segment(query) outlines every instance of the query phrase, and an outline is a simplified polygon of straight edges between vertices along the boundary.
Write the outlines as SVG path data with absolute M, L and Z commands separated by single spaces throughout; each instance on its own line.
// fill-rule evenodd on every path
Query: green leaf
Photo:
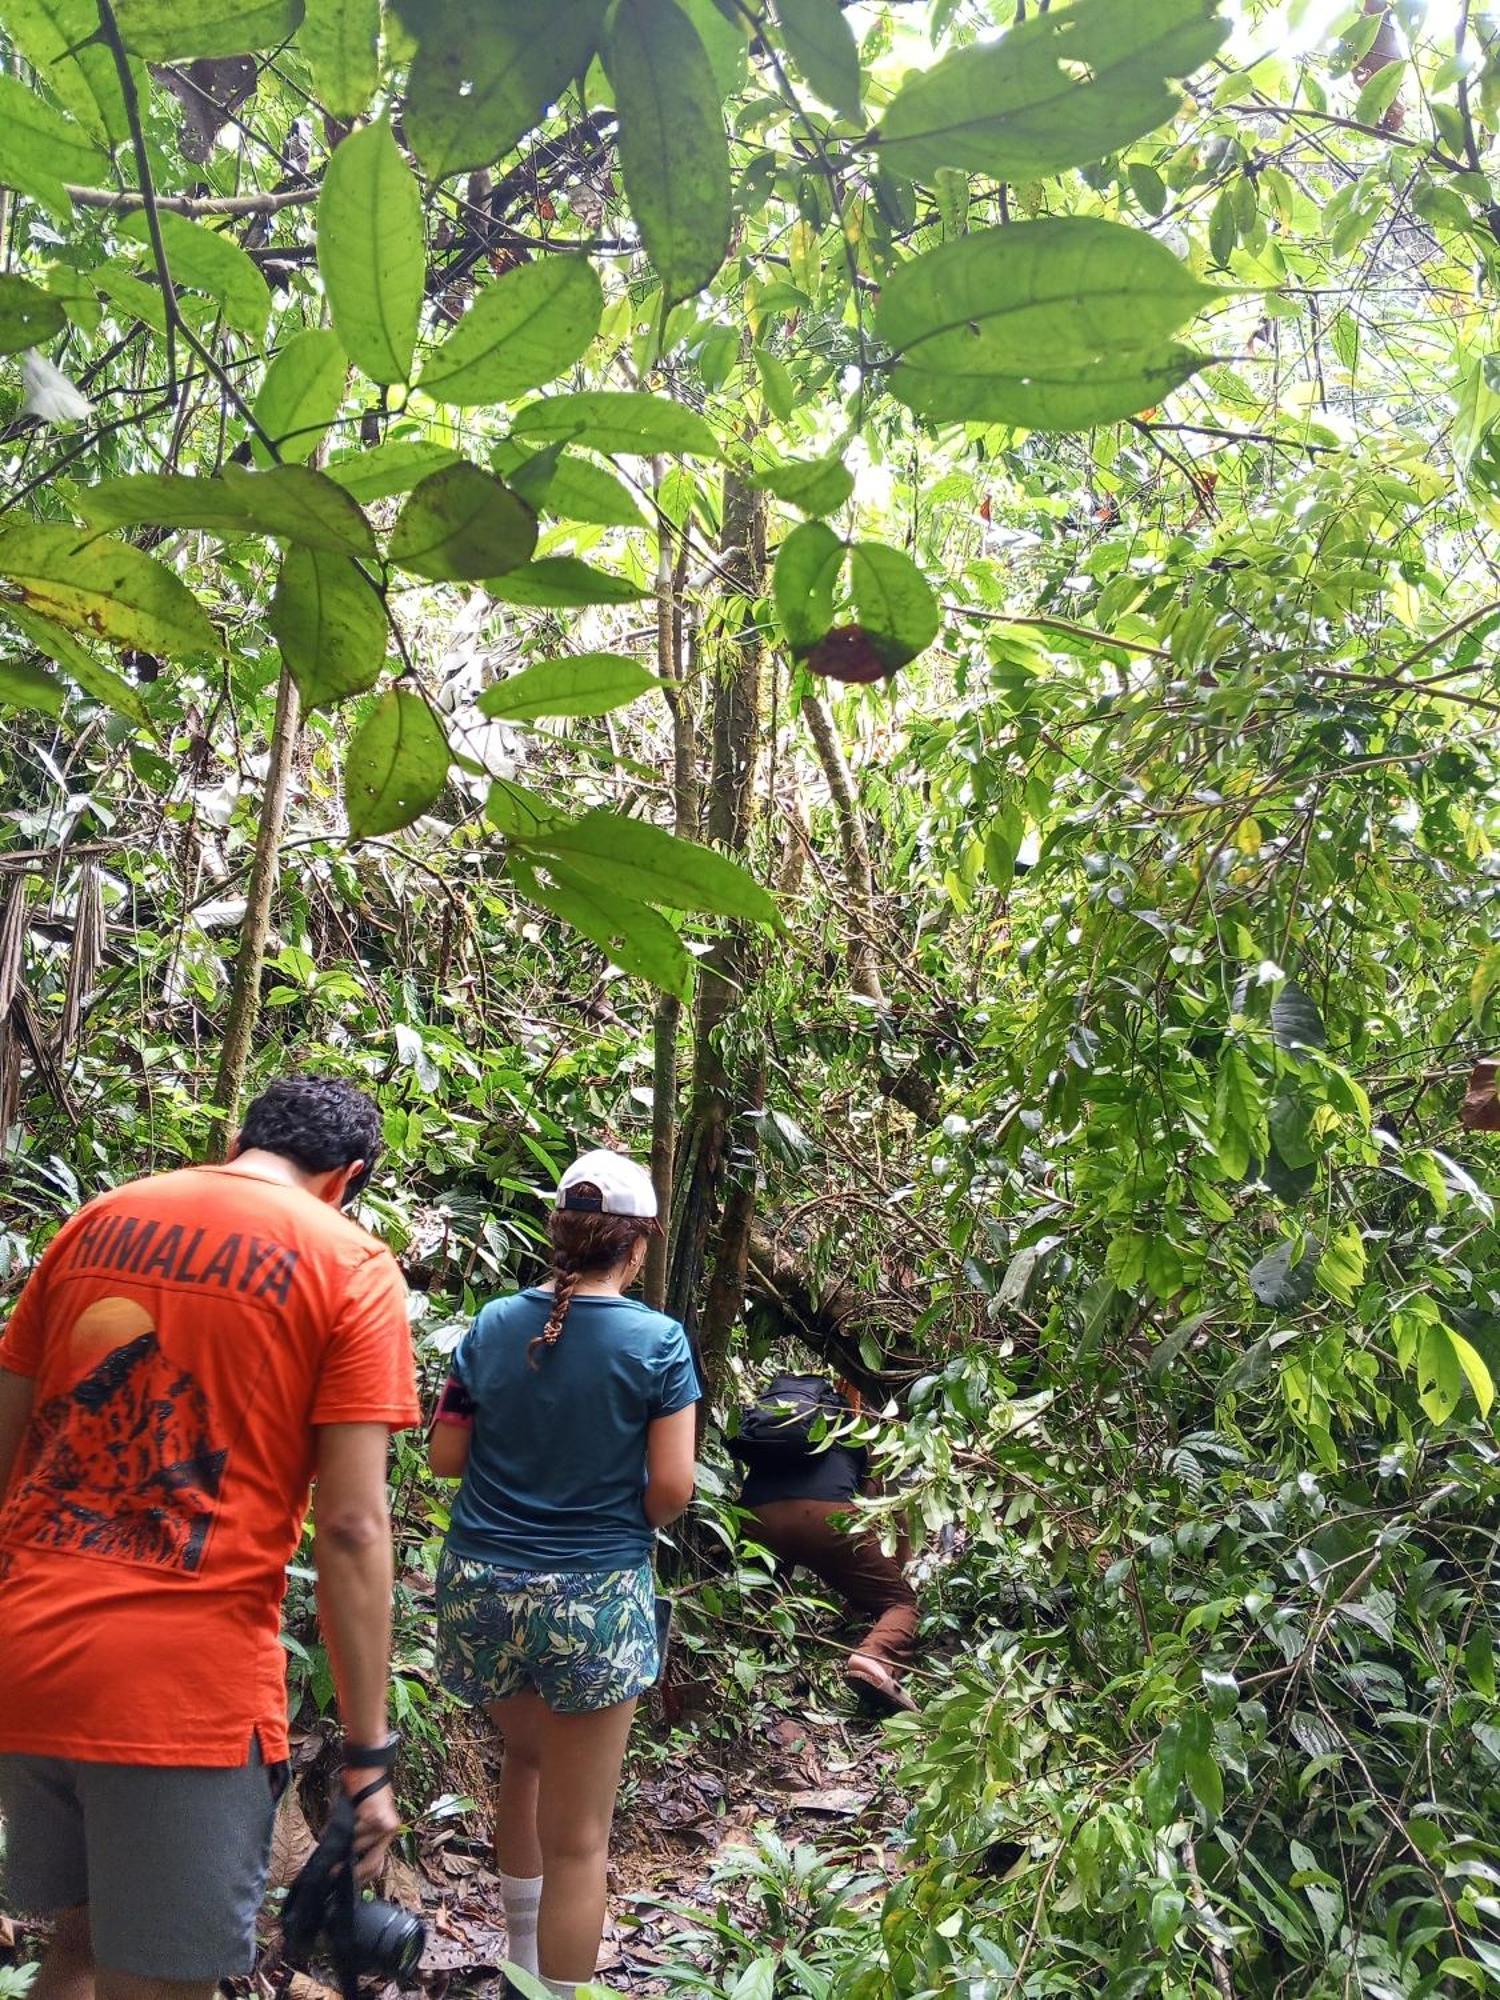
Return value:
M 728 146 L 712 65 L 695 27 L 673 0 L 614 0 L 607 20 L 604 60 L 620 116 L 619 157 L 630 210 L 661 282 L 665 306 L 693 296 L 710 282 L 727 254 L 731 224 L 731 178 Z
M 537 794 L 509 780 L 497 779 L 490 786 L 485 809 L 486 818 L 504 836 L 524 841 L 535 841 L 551 830 L 566 823 L 567 816 Z
M 269 627 L 307 708 L 327 706 L 371 689 L 379 679 L 386 658 L 387 620 L 377 589 L 348 556 L 305 547 L 292 547 L 285 556 L 269 610 Z
M 1488 1418 L 1494 1405 L 1495 1395 L 1494 1381 L 1486 1364 L 1476 1348 L 1460 1334 L 1450 1328 L 1445 1328 L 1448 1339 L 1478 1407 L 1481 1417 Z
M 96 0 L 5 0 L 4 30 L 21 54 L 44 77 L 50 89 L 92 138 L 112 147 L 129 138 L 129 123 L 113 56 L 101 38 Z M 145 71 L 136 65 L 137 86 L 143 99 L 148 93 Z
M 1238 229 L 1233 199 L 1228 188 L 1220 189 L 1210 213 L 1208 236 L 1210 252 L 1215 265 L 1226 266 L 1238 240 Z
M 305 0 L 305 14 L 298 40 L 312 70 L 315 95 L 328 112 L 341 121 L 362 115 L 379 81 L 380 0 Z
M 1355 108 L 1355 119 L 1364 124 L 1379 125 L 1391 108 L 1400 94 L 1406 74 L 1406 64 L 1398 61 L 1388 63 L 1369 77 L 1361 89 Z
M 847 549 L 842 538 L 820 521 L 808 521 L 795 528 L 778 551 L 773 573 L 773 602 L 793 655 L 799 657 L 810 651 L 833 624 L 835 592 Z
M 686 1002 L 692 998 L 695 963 L 668 922 L 652 909 L 628 901 L 565 864 L 547 859 L 545 863 L 552 880 L 544 883 L 530 870 L 525 871 L 522 885 L 530 898 L 592 939 L 621 970 L 639 977 Z
M 328 164 L 317 206 L 317 258 L 336 332 L 351 360 L 373 381 L 384 384 L 404 383 L 409 377 L 425 286 L 425 255 L 420 191 L 384 120 L 344 138 Z
M 0 75 L 0 175 L 15 171 L 38 173 L 49 180 L 93 183 L 108 167 L 108 155 L 83 125 L 45 102 L 37 92 L 10 76 Z
M 392 688 L 383 695 L 354 736 L 346 756 L 344 786 L 346 808 L 351 835 L 361 838 L 394 832 L 412 823 L 432 806 L 444 788 L 451 758 L 447 740 L 425 700 L 403 688 Z
M 821 517 L 835 512 L 847 502 L 854 490 L 854 476 L 839 457 L 829 457 L 812 461 L 788 461 L 755 473 L 750 484 L 770 491 L 778 498 L 810 516 Z
M 325 551 L 373 558 L 377 552 L 373 532 L 358 503 L 339 485 L 312 467 L 290 464 L 254 471 L 229 463 L 222 474 L 225 487 L 253 527 L 263 533 Z
M 534 443 L 576 443 L 608 453 L 643 455 L 669 454 L 717 458 L 721 451 L 713 430 L 701 415 L 666 398 L 639 391 L 590 391 L 554 395 L 524 407 L 513 421 L 511 436 Z
M 898 399 L 917 412 L 938 420 L 971 419 L 1062 431 L 1111 422 L 1158 402 L 1200 366 L 1203 359 L 1166 338 L 1214 296 L 1165 247 L 1141 231 L 1095 218 L 1071 217 L 1013 224 L 957 239 L 893 269 L 883 286 L 875 320 L 880 338 L 900 356 L 890 384 Z
M 1425 1413 L 1434 1424 L 1444 1424 L 1461 1400 L 1464 1376 L 1453 1339 L 1446 1327 L 1438 1322 L 1428 1326 L 1422 1337 L 1417 1357 L 1417 1380 L 1419 1401 Z
M 99 527 L 138 526 L 199 530 L 240 537 L 254 532 L 241 504 L 222 480 L 174 474 L 141 473 L 104 480 L 79 492 L 78 506 L 92 524 Z
M 11 603 L 5 607 L 5 616 L 51 659 L 88 695 L 142 728 L 151 729 L 151 716 L 138 689 L 88 652 L 72 634 L 48 620 Z
M 796 69 L 821 100 L 850 119 L 859 119 L 861 111 L 861 81 L 858 45 L 838 0 L 775 0 L 782 42 Z
M 1312 1142 L 1311 1109 L 1290 1091 L 1282 1091 L 1272 1101 L 1268 1115 L 1269 1132 L 1277 1153 L 1287 1167 L 1295 1170 L 1315 1165 L 1318 1150 Z
M 538 559 L 505 575 L 486 579 L 487 590 L 500 601 L 523 605 L 558 608 L 637 602 L 650 595 L 649 591 L 625 579 L 593 567 L 572 556 Z
M 1270 1016 L 1273 1037 L 1278 1047 L 1291 1052 L 1304 1048 L 1323 1048 L 1326 1044 L 1326 1030 L 1315 1002 L 1294 980 L 1287 980 L 1278 993 L 1271 1007 Z
M 558 854 L 593 878 L 643 902 L 679 911 L 698 911 L 774 926 L 778 920 L 774 901 L 744 868 L 721 852 L 681 839 L 643 820 L 632 820 L 600 807 L 548 834 L 542 843 L 548 854 Z
M 720 101 L 744 88 L 748 73 L 748 45 L 749 23 L 734 0 L 721 9 L 718 0 L 677 0 L 699 35 L 711 62 Z
M 63 712 L 66 691 L 63 683 L 45 670 L 25 661 L 0 658 L 0 704 L 23 708 L 36 713 L 57 716 Z
M 433 580 L 481 580 L 527 563 L 536 543 L 537 525 L 533 512 L 499 479 L 464 460 L 424 478 L 407 497 L 388 543 L 391 562 Z
M 477 702 L 481 712 L 492 719 L 519 723 L 552 716 L 599 716 L 627 704 L 661 684 L 657 677 L 632 659 L 609 653 L 587 653 L 575 656 L 542 661 L 525 668 L 487 689 Z
M 1494 1658 L 1494 1637 L 1485 1612 L 1481 1611 L 1480 1616 L 1485 1621 L 1476 1625 L 1464 1652 L 1465 1671 L 1470 1684 L 1487 1700 L 1492 1701 L 1496 1699 L 1497 1687 Z
M 0 575 L 14 586 L 23 606 L 67 628 L 95 634 L 125 646 L 173 658 L 218 649 L 217 636 L 201 606 L 173 572 L 149 556 L 120 542 L 94 537 L 72 526 L 19 520 L 0 530 Z
M 344 455 L 325 463 L 324 472 L 362 505 L 406 492 L 434 472 L 459 462 L 459 453 L 434 441 L 397 439 L 384 442 L 370 450 Z
M 44 343 L 61 331 L 66 323 L 66 315 L 61 302 L 23 279 L 12 275 L 0 275 L 0 353 L 8 354 Z
M 276 47 L 291 37 L 302 15 L 302 0 L 194 0 L 186 7 L 177 0 L 114 0 L 116 17 L 125 46 L 149 62 L 157 62 L 228 57 Z
M 532 390 L 555 378 L 585 353 L 598 331 L 603 309 L 603 293 L 593 266 L 582 257 L 554 255 L 515 268 L 482 290 L 467 314 L 423 368 L 418 387 L 441 403 L 462 406 L 500 402 Z
M 271 304 L 270 290 L 256 264 L 230 235 L 168 211 L 157 215 L 173 285 L 204 292 L 220 305 L 227 325 L 257 341 L 264 335 Z M 137 212 L 116 222 L 116 233 L 142 246 L 149 246 L 149 228 L 144 214 Z
M 780 422 L 788 422 L 796 405 L 797 391 L 787 367 L 780 359 L 763 348 L 757 347 L 754 351 L 754 359 L 765 402 L 772 415 Z
M 880 544 L 864 542 L 854 544 L 851 556 L 851 590 L 857 617 L 883 663 L 892 671 L 912 660 L 930 645 L 940 629 L 941 617 L 936 598 L 917 566 L 903 553 Z
M 1167 188 L 1160 173 L 1148 163 L 1131 163 L 1126 170 L 1132 194 L 1145 213 L 1154 218 L 1160 216 L 1166 208 L 1168 196 Z
M 349 364 L 337 336 L 331 330 L 312 328 L 295 334 L 272 359 L 252 410 L 257 422 L 278 447 L 282 461 L 304 462 L 312 458 L 338 411 L 343 397 Z M 252 436 L 252 455 L 257 466 L 274 462 L 259 438 Z
M 1302 1241 L 1287 1239 L 1261 1258 L 1250 1270 L 1248 1279 L 1252 1292 L 1259 1303 L 1277 1312 L 1289 1312 L 1303 1305 L 1311 1297 L 1322 1248 L 1318 1237 L 1310 1236 Z
M 533 509 L 561 518 L 597 525 L 646 526 L 645 516 L 618 477 L 593 461 L 565 453 L 557 444 L 532 454 L 510 438 L 498 443 L 490 457 L 493 468 Z
M 1210 59 L 1228 34 L 1228 22 L 1217 17 L 1215 0 L 1075 0 L 1073 5 L 1033 17 L 996 38 L 957 49 L 931 68 L 912 72 L 901 87 L 877 134 L 879 160 L 910 179 L 930 179 L 941 167 L 954 167 L 1004 180 L 1027 182 L 1101 159 L 1173 118 L 1181 99 L 1166 80 L 1185 76 Z
M 397 12 L 419 46 L 409 76 L 405 116 L 405 134 L 417 157 L 434 180 L 490 164 L 514 147 L 541 119 L 571 81 L 584 73 L 598 48 L 605 11 L 604 0 L 569 0 L 561 7 L 552 0 L 508 0 L 502 9 L 492 0 L 397 0 Z
M 116 263 L 111 262 L 97 267 L 88 274 L 89 280 L 127 322 L 138 320 L 164 337 L 167 325 L 166 306 L 158 287 L 146 282 Z

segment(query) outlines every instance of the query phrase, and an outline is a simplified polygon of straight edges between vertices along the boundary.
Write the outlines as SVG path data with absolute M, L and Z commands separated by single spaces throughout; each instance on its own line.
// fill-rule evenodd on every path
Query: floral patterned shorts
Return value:
M 437 1666 L 442 1685 L 460 1699 L 476 1706 L 534 1688 L 555 1713 L 576 1714 L 595 1712 L 641 1694 L 655 1683 L 660 1669 L 653 1574 L 649 1563 L 625 1570 L 564 1573 L 516 1572 L 444 1550 L 437 1575 Z

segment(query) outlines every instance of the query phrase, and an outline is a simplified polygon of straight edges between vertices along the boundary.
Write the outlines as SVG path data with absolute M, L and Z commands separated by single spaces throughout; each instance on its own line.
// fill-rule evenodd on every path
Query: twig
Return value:
M 169 407 L 175 407 L 177 396 L 175 334 L 180 321 L 159 219 L 135 82 L 110 0 L 97 0 L 101 31 L 114 59 L 131 135 L 140 184 L 140 200 L 146 215 L 149 236 L 164 303 L 166 350 L 166 398 Z
M 317 187 L 231 196 L 154 195 L 156 213 L 169 212 L 192 218 L 207 216 L 239 217 L 272 214 L 282 209 L 316 200 Z M 77 207 L 114 212 L 130 212 L 144 207 L 149 215 L 152 204 L 143 191 L 104 189 L 65 183 L 65 191 Z

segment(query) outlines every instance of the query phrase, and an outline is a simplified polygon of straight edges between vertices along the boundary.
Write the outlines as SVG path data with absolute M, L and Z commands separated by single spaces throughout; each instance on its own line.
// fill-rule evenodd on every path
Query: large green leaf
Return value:
M 468 313 L 423 368 L 419 387 L 439 402 L 461 406 L 502 401 L 533 390 L 550 381 L 582 356 L 597 333 L 603 309 L 603 293 L 593 266 L 582 257 L 553 255 L 511 270 L 480 293 Z
M 488 590 L 500 601 L 539 607 L 563 608 L 635 602 L 649 596 L 649 591 L 621 577 L 597 569 L 574 557 L 552 557 L 530 562 L 506 575 L 486 579 Z
M 20 277 L 0 274 L 0 353 L 11 353 L 38 345 L 58 334 L 67 322 L 62 303 Z
M 775 0 L 783 43 L 794 65 L 819 98 L 849 118 L 858 119 L 861 108 L 861 82 L 858 46 L 839 0 Z
M 173 658 L 217 649 L 218 639 L 203 609 L 177 576 L 160 562 L 125 544 L 89 535 L 74 526 L 18 520 L 0 530 L 0 578 L 9 582 L 25 607 L 65 627 L 101 636 L 123 646 Z
M 1289 979 L 1284 983 L 1272 1004 L 1270 1018 L 1274 1038 L 1278 1046 L 1292 1053 L 1305 1048 L 1319 1049 L 1326 1045 L 1327 1033 L 1316 1002 L 1296 981 Z
M 100 36 L 96 0 L 6 0 L 3 16 L 6 35 L 93 139 L 113 146 L 129 138 L 129 124 L 114 58 Z M 145 71 L 135 66 L 140 94 L 147 95 Z
M 256 264 L 229 234 L 171 212 L 163 212 L 158 215 L 168 267 L 174 285 L 206 293 L 220 304 L 229 327 L 258 340 L 265 332 L 271 301 L 269 289 Z M 142 246 L 150 245 L 149 228 L 145 214 L 137 211 L 117 223 L 118 234 Z
M 125 45 L 144 59 L 155 62 L 227 57 L 275 47 L 290 38 L 302 16 L 302 0 L 223 0 L 192 0 L 185 6 L 181 0 L 114 0 L 116 16 Z
M 42 198 L 45 187 L 49 206 L 67 211 L 69 204 L 64 191 L 59 204 L 56 194 L 64 181 L 94 183 L 107 169 L 109 156 L 82 125 L 45 102 L 37 92 L 9 76 L 0 75 L 0 178 Z
M 703 912 L 769 925 L 777 923 L 776 903 L 739 863 L 718 851 L 682 839 L 645 821 L 627 818 L 601 807 L 546 834 L 541 844 L 599 882 L 641 901 L 677 911 Z
M 539 795 L 512 780 L 497 779 L 492 782 L 486 798 L 485 817 L 494 828 L 507 837 L 522 841 L 535 841 L 549 831 L 565 823 L 568 816 Z
M 478 580 L 502 574 L 527 562 L 536 543 L 537 527 L 534 513 L 496 477 L 467 462 L 460 462 L 426 477 L 413 489 L 396 521 L 388 547 L 391 562 L 433 580 Z
M 137 526 L 201 530 L 231 536 L 243 536 L 255 532 L 241 504 L 223 480 L 175 474 L 140 473 L 105 480 L 80 492 L 77 505 L 91 523 L 100 527 Z
M 685 1002 L 691 1000 L 696 964 L 669 923 L 653 909 L 627 899 L 565 863 L 545 859 L 551 882 L 542 881 L 531 868 L 517 867 L 518 879 L 529 898 L 575 927 L 599 946 L 620 969 L 640 977 Z
M 489 164 L 511 149 L 537 124 L 571 81 L 582 75 L 597 50 L 605 12 L 604 0 L 509 0 L 501 7 L 493 0 L 397 0 L 397 12 L 418 46 L 408 81 L 405 117 L 406 137 L 427 172 L 436 179 Z
M 428 440 L 393 439 L 362 452 L 346 454 L 326 462 L 324 472 L 362 505 L 406 492 L 432 473 L 459 462 L 459 454 L 451 448 Z
M 345 802 L 351 835 L 367 837 L 398 831 L 422 815 L 438 798 L 446 781 L 451 756 L 446 737 L 424 698 L 400 687 L 386 691 L 356 733 L 346 753 L 344 781 Z
M 577 443 L 608 453 L 647 455 L 663 454 L 719 457 L 720 447 L 711 427 L 701 415 L 664 397 L 638 391 L 589 391 L 554 395 L 524 407 L 513 421 L 512 436 L 533 443 Z
M 1073 4 L 1033 16 L 998 38 L 956 49 L 934 67 L 909 74 L 882 122 L 877 138 L 881 163 L 909 179 L 928 179 L 945 166 L 1014 181 L 1032 180 L 1100 159 L 1173 118 L 1180 100 L 1166 80 L 1187 75 L 1211 58 L 1229 32 L 1214 0 L 1073 0 Z
M 936 598 L 922 573 L 906 554 L 882 544 L 863 542 L 854 545 L 851 555 L 851 592 L 857 619 L 883 663 L 893 672 L 926 650 L 939 631 L 941 618 Z
M 0 705 L 20 707 L 35 713 L 56 716 L 61 714 L 65 705 L 66 691 L 64 684 L 55 676 L 31 662 L 0 657 Z
M 352 133 L 338 146 L 329 162 L 317 207 L 317 259 L 335 328 L 349 359 L 377 384 L 405 383 L 410 373 L 425 285 L 425 255 L 420 194 L 415 179 L 397 147 L 387 122 Z
M 805 655 L 827 633 L 833 622 L 835 592 L 846 553 L 846 543 L 821 521 L 808 521 L 795 528 L 782 544 L 773 569 L 773 601 L 793 656 Z
M 224 484 L 253 527 L 261 532 L 324 551 L 374 558 L 376 551 L 374 535 L 361 508 L 344 489 L 321 472 L 307 466 L 286 464 L 255 472 L 230 463 L 223 473 Z
M 875 322 L 880 338 L 899 356 L 890 386 L 909 408 L 934 419 L 1002 422 L 1042 430 L 1079 429 L 1120 419 L 1157 402 L 1201 366 L 1203 358 L 1172 342 L 1168 336 L 1215 296 L 1165 246 L 1141 231 L 1096 218 L 1058 218 L 1010 225 L 961 237 L 893 269 L 882 289 Z
M 307 461 L 313 456 L 338 412 L 344 393 L 348 363 L 339 339 L 330 329 L 311 328 L 295 334 L 273 357 L 252 410 L 257 422 L 275 445 L 282 461 Z M 274 461 L 258 437 L 251 438 L 254 461 L 263 466 Z
M 375 587 L 348 556 L 296 546 L 287 552 L 270 606 L 269 625 L 307 708 L 326 706 L 371 689 L 379 679 L 386 656 L 388 621 Z
M 837 511 L 854 493 L 855 478 L 840 458 L 830 457 L 812 461 L 791 461 L 765 468 L 753 476 L 751 483 L 770 492 L 809 516 L 822 517 Z
M 558 517 L 596 525 L 643 526 L 646 518 L 628 490 L 614 474 L 590 460 L 564 452 L 557 444 L 534 453 L 508 438 L 496 446 L 490 459 L 494 468 L 535 510 Z
M 599 716 L 631 702 L 662 683 L 635 660 L 609 653 L 587 653 L 575 656 L 542 661 L 525 668 L 487 689 L 477 702 L 481 712 L 492 719 L 520 722 L 555 716 Z
M 380 0 L 305 0 L 305 15 L 298 39 L 312 69 L 316 96 L 335 118 L 350 120 L 365 111 L 379 79 Z
M 750 22 L 735 0 L 729 0 L 721 7 L 718 0 L 678 0 L 679 5 L 698 33 L 710 60 L 719 97 L 724 100 L 744 87 L 748 74 L 748 40 Z
M 604 61 L 620 115 L 619 154 L 630 210 L 658 275 L 667 306 L 690 297 L 709 283 L 727 254 L 731 223 L 731 181 L 728 146 L 713 69 L 697 30 L 673 0 L 613 0 L 606 29 Z
M 97 660 L 71 633 L 43 617 L 16 604 L 5 605 L 5 616 L 47 656 L 55 662 L 85 693 L 138 726 L 151 729 L 151 717 L 144 700 L 136 686 Z

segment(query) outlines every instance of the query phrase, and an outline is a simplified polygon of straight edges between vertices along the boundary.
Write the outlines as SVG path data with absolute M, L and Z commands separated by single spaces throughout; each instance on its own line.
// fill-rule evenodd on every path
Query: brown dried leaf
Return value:
M 1496 1060 L 1487 1059 L 1476 1063 L 1469 1079 L 1465 1098 L 1460 1110 L 1460 1121 L 1464 1129 L 1478 1131 L 1500 1131 L 1500 1096 L 1497 1092 L 1497 1071 L 1500 1067 Z

